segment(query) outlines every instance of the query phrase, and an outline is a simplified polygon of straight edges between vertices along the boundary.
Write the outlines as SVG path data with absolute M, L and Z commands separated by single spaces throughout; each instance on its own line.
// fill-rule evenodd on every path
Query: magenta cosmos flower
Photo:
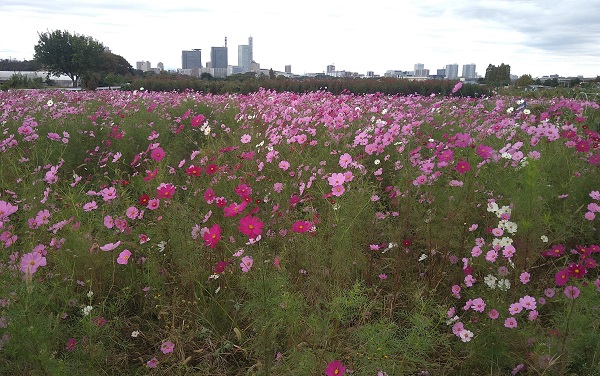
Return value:
M 203 235 L 203 238 L 205 242 L 205 245 L 210 247 L 211 248 L 215 248 L 217 244 L 221 237 L 221 233 L 222 231 L 219 225 L 216 224 L 212 226 L 210 230 Z
M 248 215 L 240 219 L 239 223 L 238 230 L 252 239 L 257 237 L 258 235 L 262 234 L 262 230 L 264 223 L 257 218 L 253 216 Z
M 325 375 L 328 376 L 341 376 L 345 374 L 345 372 L 346 368 L 340 360 L 336 360 L 329 362 L 325 370 Z
M 292 226 L 292 230 L 295 232 L 300 233 L 304 233 L 308 231 L 312 228 L 312 223 L 308 221 L 296 221 Z
M 159 162 L 164 158 L 166 154 L 164 150 L 160 147 L 156 147 L 158 148 L 153 149 L 151 153 L 151 158 L 156 161 Z
M 460 160 L 457 164 L 455 168 L 457 172 L 461 173 L 459 174 L 464 174 L 468 171 L 470 170 L 470 165 L 467 161 L 463 160 Z

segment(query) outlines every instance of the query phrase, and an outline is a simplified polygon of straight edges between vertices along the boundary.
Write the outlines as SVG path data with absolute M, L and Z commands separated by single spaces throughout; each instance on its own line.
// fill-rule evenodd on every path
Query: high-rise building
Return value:
M 472 63 L 470 64 L 464 64 L 462 68 L 462 76 L 466 79 L 473 79 L 477 78 L 476 69 L 476 64 Z
M 326 73 L 329 75 L 336 73 L 335 72 L 335 65 L 331 64 L 332 65 L 327 65 L 326 69 Z
M 224 47 L 211 47 L 211 64 L 212 68 L 227 68 L 228 64 L 228 51 L 226 46 Z
M 253 38 L 249 36 L 247 45 L 238 45 L 238 66 L 241 67 L 243 72 L 247 72 L 251 71 L 251 66 L 253 59 Z
M 165 70 L 164 69 L 164 64 L 161 62 L 160 61 L 157 65 L 157 68 L 161 71 Z
M 200 68 L 202 67 L 201 58 L 201 49 L 194 49 L 192 50 L 186 50 L 182 51 L 182 69 L 187 69 Z
M 291 69 L 291 65 L 285 65 L 285 73 L 291 74 L 292 73 Z
M 458 64 L 454 63 L 456 64 L 450 64 L 446 65 L 446 74 L 445 78 L 448 79 L 457 79 L 458 77 Z

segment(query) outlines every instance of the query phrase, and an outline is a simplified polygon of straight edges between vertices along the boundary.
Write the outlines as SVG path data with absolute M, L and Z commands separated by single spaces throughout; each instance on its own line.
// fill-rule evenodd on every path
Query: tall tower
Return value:
M 253 57 L 253 38 L 251 35 L 248 39 L 248 43 L 250 54 L 250 61 L 252 62 L 254 60 Z

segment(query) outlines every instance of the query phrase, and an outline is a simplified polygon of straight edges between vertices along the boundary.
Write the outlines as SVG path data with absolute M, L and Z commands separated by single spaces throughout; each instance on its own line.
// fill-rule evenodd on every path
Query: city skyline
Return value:
M 133 0 L 125 4 L 64 0 L 52 2 L 7 0 L 0 4 L 0 33 L 11 36 L 0 41 L 0 58 L 32 59 L 39 33 L 51 30 L 64 30 L 93 37 L 134 66 L 138 61 L 163 62 L 165 69 L 175 70 L 182 67 L 182 50 L 203 49 L 203 65 L 208 59 L 211 48 L 223 46 L 223 37 L 229 37 L 228 65 L 235 65 L 239 62 L 240 46 L 247 45 L 248 36 L 254 37 L 253 58 L 263 68 L 284 71 L 286 65 L 291 65 L 293 74 L 323 73 L 328 65 L 335 65 L 337 69 L 365 74 L 370 70 L 381 76 L 388 70 L 411 70 L 418 61 L 430 74 L 451 64 L 476 64 L 479 75 L 484 75 L 487 65 L 509 64 L 514 75 L 530 74 L 535 77 L 551 75 L 595 77 L 600 74 L 600 13 L 592 0 L 574 0 L 568 3 L 562 2 L 501 0 L 490 2 L 467 0 L 412 0 L 400 3 L 386 0 L 373 0 L 367 8 L 307 0 L 301 5 L 282 5 L 269 2 L 243 2 L 238 0 L 190 5 L 181 0 L 167 2 Z

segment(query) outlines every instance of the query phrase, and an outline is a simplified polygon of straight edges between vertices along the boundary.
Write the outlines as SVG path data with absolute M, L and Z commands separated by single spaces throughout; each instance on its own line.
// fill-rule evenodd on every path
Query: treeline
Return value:
M 258 78 L 241 77 L 232 76 L 225 79 L 202 79 L 190 76 L 166 74 L 161 74 L 142 77 L 135 77 L 133 81 L 123 88 L 132 90 L 141 88 L 152 91 L 183 91 L 187 89 L 205 93 L 218 94 L 233 93 L 248 94 L 257 91 L 261 88 L 278 91 L 286 91 L 300 93 L 324 90 L 334 94 L 347 93 L 359 94 L 374 93 L 380 93 L 388 95 L 398 94 L 403 95 L 415 94 L 424 95 L 449 95 L 457 82 L 448 80 L 434 80 L 416 81 L 392 78 L 371 78 L 367 79 L 355 78 L 335 78 L 331 77 L 323 78 Z M 455 95 L 475 97 L 490 94 L 488 87 L 483 85 L 465 84 Z
M 11 59 L 0 59 L 0 71 L 11 71 L 15 72 L 26 71 L 36 71 L 41 69 L 42 65 L 34 60 L 23 60 L 23 61 Z

